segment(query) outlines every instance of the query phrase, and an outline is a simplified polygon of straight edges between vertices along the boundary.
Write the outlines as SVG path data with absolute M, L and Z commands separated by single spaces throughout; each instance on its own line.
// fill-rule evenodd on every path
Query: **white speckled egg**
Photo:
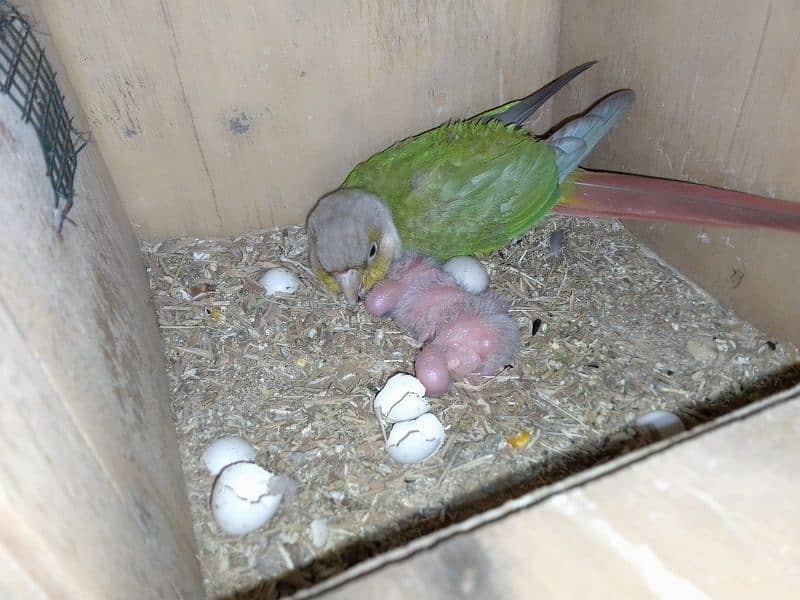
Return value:
M 429 411 L 431 406 L 425 398 L 426 391 L 424 385 L 415 376 L 400 373 L 390 377 L 381 391 L 376 395 L 373 405 L 375 415 L 380 420 L 385 420 L 391 423 L 412 420 Z
M 252 461 L 256 455 L 256 450 L 250 443 L 243 439 L 235 436 L 226 436 L 216 440 L 206 448 L 203 454 L 203 461 L 210 474 L 214 476 L 218 475 L 223 468 L 233 463 L 243 461 Z
M 259 281 L 260 284 L 264 289 L 267 295 L 273 295 L 277 293 L 281 293 L 290 294 L 295 292 L 299 285 L 299 280 L 292 272 L 285 268 L 277 267 L 268 270 L 263 274 Z
M 450 259 L 444 263 L 443 268 L 444 271 L 451 274 L 462 288 L 471 293 L 478 294 L 486 290 L 489 284 L 489 276 L 487 271 L 482 262 L 470 256 L 458 256 Z
M 415 419 L 398 423 L 393 426 L 386 442 L 386 450 L 391 457 L 398 462 L 406 464 L 419 463 L 433 455 L 442 445 L 445 439 L 445 434 L 443 426 L 437 417 L 429 412 Z
M 634 426 L 641 431 L 648 434 L 657 439 L 664 439 L 682 432 L 686 429 L 680 418 L 676 415 L 668 411 L 662 410 L 655 410 L 640 416 L 634 421 Z
M 282 499 L 282 494 L 272 494 L 268 483 L 275 475 L 252 462 L 238 462 L 227 466 L 221 472 L 215 482 L 211 496 L 211 507 L 213 516 L 221 529 L 230 535 L 241 536 L 258 529 L 270 520 L 275 513 Z

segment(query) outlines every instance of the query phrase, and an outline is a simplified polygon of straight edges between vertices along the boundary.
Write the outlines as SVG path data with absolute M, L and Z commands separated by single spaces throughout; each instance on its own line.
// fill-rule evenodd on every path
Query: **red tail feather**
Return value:
M 800 203 L 791 202 L 685 182 L 631 175 L 596 172 L 580 172 L 574 179 L 574 190 L 552 210 L 556 213 L 577 216 L 587 216 L 652 221 L 664 221 L 733 227 L 766 228 L 800 233 Z

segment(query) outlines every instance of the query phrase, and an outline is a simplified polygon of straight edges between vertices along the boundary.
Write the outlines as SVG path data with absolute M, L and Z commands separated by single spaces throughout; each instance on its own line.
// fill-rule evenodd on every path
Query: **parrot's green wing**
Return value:
M 570 175 L 633 102 L 633 91 L 622 90 L 603 99 L 584 115 L 564 125 L 545 142 L 538 140 L 522 127 L 523 123 L 556 92 L 594 63 L 589 61 L 572 69 L 525 98 L 482 113 L 468 120 L 446 124 L 398 143 L 358 165 L 341 186 L 357 188 L 377 195 L 388 205 L 404 247 L 443 260 L 459 255 L 486 255 L 504 247 L 543 218 L 572 186 Z
M 505 246 L 545 216 L 559 199 L 559 180 L 555 149 L 546 143 L 540 142 L 525 130 L 498 122 L 475 120 L 447 124 L 394 145 L 357 166 L 347 178 L 342 187 L 355 187 L 376 194 L 388 204 L 405 247 L 443 260 L 458 255 L 487 255 Z

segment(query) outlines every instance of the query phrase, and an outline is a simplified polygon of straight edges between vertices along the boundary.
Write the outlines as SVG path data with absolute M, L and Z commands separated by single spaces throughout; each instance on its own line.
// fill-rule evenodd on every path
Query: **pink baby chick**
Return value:
M 409 254 L 395 262 L 384 280 L 373 288 L 365 302 L 368 312 L 377 317 L 392 317 L 398 325 L 426 345 L 418 355 L 415 364 L 416 377 L 425 385 L 427 394 L 434 397 L 442 395 L 450 389 L 451 378 L 475 380 L 476 375 L 493 375 L 513 360 L 518 340 L 517 324 L 508 313 L 508 304 L 498 294 L 488 291 L 475 295 L 463 290 L 451 275 L 442 271 L 436 261 L 413 254 Z

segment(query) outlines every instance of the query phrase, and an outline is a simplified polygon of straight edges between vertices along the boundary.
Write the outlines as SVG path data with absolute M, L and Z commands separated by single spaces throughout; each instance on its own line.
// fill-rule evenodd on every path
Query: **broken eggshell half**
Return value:
M 258 529 L 270 520 L 277 510 L 284 494 L 273 494 L 269 484 L 275 475 L 254 463 L 245 461 L 231 464 L 222 469 L 214 484 L 211 496 L 211 509 L 216 522 L 223 531 L 233 536 L 241 536 Z
M 224 436 L 216 440 L 206 448 L 202 456 L 203 461 L 207 469 L 212 476 L 216 476 L 227 466 L 235 462 L 248 461 L 252 461 L 256 456 L 256 450 L 250 443 L 242 438 L 235 436 Z
M 395 423 L 412 420 L 430 411 L 430 405 L 425 397 L 426 390 L 421 381 L 415 377 L 407 374 L 400 373 L 390 377 L 383 388 L 376 396 L 373 403 L 373 410 L 379 421 L 385 421 Z
M 443 445 L 445 438 L 444 427 L 437 417 L 429 412 L 415 419 L 398 423 L 393 426 L 386 442 L 386 451 L 395 461 L 405 464 L 419 463 L 433 455 Z

